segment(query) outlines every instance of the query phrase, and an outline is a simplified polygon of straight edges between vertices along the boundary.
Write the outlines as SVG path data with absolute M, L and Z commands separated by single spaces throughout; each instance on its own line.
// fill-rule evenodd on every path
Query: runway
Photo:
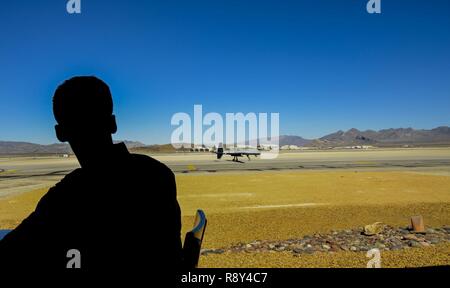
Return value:
M 381 169 L 402 170 L 429 170 L 438 171 L 446 175 L 450 175 L 450 148 L 420 148 L 414 149 L 407 149 L 344 150 L 283 152 L 275 159 L 269 159 L 265 160 L 252 157 L 250 161 L 245 157 L 241 158 L 242 162 L 233 162 L 229 156 L 225 156 L 221 159 L 216 159 L 215 154 L 209 153 L 190 153 L 156 154 L 151 156 L 164 163 L 176 173 L 193 174 L 199 173 L 242 172 L 251 171 L 255 172 L 293 170 L 319 170 L 342 169 L 365 170 L 370 169 L 377 170 Z M 0 197 L 31 190 L 51 186 L 71 171 L 80 167 L 75 157 L 68 158 L 52 157 L 0 157 Z

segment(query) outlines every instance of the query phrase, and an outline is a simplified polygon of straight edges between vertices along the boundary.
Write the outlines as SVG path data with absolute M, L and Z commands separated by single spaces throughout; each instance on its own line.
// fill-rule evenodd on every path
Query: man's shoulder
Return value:
M 168 166 L 161 162 L 149 156 L 141 154 L 137 154 L 131 153 L 130 155 L 131 157 L 132 165 L 138 165 L 140 169 L 149 170 L 163 174 L 169 175 L 173 175 L 172 171 Z
M 81 181 L 82 176 L 82 172 L 81 168 L 77 168 L 68 174 L 63 177 L 62 179 L 49 189 L 47 193 L 43 196 L 39 202 L 42 205 L 51 199 L 58 198 L 66 196 L 65 195 L 64 191 L 73 186 L 77 182 Z
M 66 175 L 53 187 L 55 187 L 59 188 L 60 186 L 69 185 L 67 184 L 71 185 L 74 182 L 80 181 L 80 180 L 82 177 L 82 170 L 81 168 L 77 168 Z

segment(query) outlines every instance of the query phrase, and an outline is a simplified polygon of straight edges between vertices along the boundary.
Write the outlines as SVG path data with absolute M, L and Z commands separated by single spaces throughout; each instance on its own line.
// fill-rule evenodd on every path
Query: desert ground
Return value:
M 276 160 L 243 159 L 243 163 L 236 163 L 227 158 L 217 160 L 211 153 L 161 154 L 152 156 L 165 163 L 175 172 L 178 190 L 178 198 L 183 214 L 183 235 L 192 225 L 196 209 L 202 208 L 209 219 L 203 245 L 205 252 L 200 259 L 199 267 L 366 267 L 367 260 L 366 251 L 316 251 L 312 253 L 298 254 L 280 249 L 262 249 L 232 250 L 237 245 L 249 245 L 263 241 L 288 241 L 316 235 L 334 235 L 352 228 L 356 231 L 365 225 L 377 222 L 382 222 L 392 227 L 407 227 L 412 215 L 423 215 L 427 228 L 439 229 L 450 225 L 450 148 L 412 148 L 406 149 L 378 149 L 363 151 L 305 151 L 281 153 Z M 1 157 L 0 165 L 0 229 L 12 229 L 33 210 L 37 202 L 51 185 L 78 166 L 75 158 L 43 157 Z M 436 265 L 450 265 L 450 240 L 398 249 L 381 249 L 382 267 L 416 267 Z

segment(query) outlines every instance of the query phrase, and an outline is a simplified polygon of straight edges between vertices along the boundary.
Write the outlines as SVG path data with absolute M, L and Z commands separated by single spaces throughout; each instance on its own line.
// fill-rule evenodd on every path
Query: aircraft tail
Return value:
M 217 149 L 216 155 L 217 153 L 217 159 L 221 159 L 224 153 L 222 152 L 224 151 L 222 143 L 220 143 Z
M 223 148 L 218 148 L 217 151 L 217 159 L 221 159 L 221 158 L 223 155 Z

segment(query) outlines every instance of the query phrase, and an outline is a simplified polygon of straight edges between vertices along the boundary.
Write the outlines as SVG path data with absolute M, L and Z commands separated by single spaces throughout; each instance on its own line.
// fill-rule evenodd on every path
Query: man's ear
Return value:
M 68 141 L 66 136 L 61 126 L 57 124 L 56 126 L 55 124 L 55 130 L 57 139 L 61 142 L 65 142 Z
M 115 115 L 111 115 L 110 126 L 110 133 L 113 134 L 117 132 L 117 127 Z

